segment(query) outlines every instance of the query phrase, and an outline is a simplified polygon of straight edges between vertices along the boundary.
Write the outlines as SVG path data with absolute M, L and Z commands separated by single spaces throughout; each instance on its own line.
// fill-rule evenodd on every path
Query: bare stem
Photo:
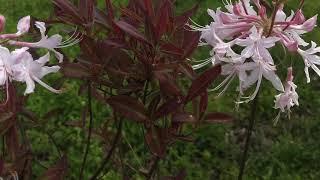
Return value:
M 251 115 L 250 119 L 249 126 L 246 133 L 247 134 L 246 139 L 245 145 L 242 157 L 240 163 L 239 173 L 238 176 L 238 180 L 242 180 L 244 173 L 245 168 L 248 155 L 248 151 L 250 146 L 250 141 L 252 133 L 254 128 L 257 111 L 258 101 L 258 95 L 257 95 L 252 104 L 251 109 Z
M 150 170 L 147 175 L 146 178 L 148 180 L 150 180 L 153 176 L 154 173 L 158 166 L 160 160 L 161 159 L 157 156 L 153 163 L 151 168 L 150 169 Z
M 241 0 L 242 5 L 246 14 L 248 15 L 248 11 L 245 5 L 244 0 Z
M 95 180 L 104 169 L 107 164 L 110 160 L 114 151 L 115 150 L 118 143 L 120 139 L 122 130 L 122 126 L 123 122 L 122 123 L 122 119 L 121 117 L 119 121 L 119 125 L 117 131 L 117 132 L 114 139 L 113 140 L 111 148 L 108 153 L 107 155 L 103 160 L 101 164 L 97 170 L 94 174 L 90 179 L 91 180 Z M 115 119 L 116 120 L 117 120 L 116 116 Z M 105 173 L 107 173 L 106 171 Z
M 279 9 L 280 3 L 276 3 L 276 6 L 275 4 L 274 9 L 272 15 L 270 29 L 269 29 L 267 37 L 269 37 L 272 33 L 275 22 L 276 16 Z
M 83 175 L 86 162 L 88 154 L 90 150 L 91 138 L 92 135 L 93 121 L 92 103 L 92 98 L 91 87 L 91 83 L 89 80 L 88 85 L 88 101 L 89 119 L 89 130 L 87 140 L 85 153 L 83 158 L 82 167 L 81 165 L 80 175 L 79 179 L 81 180 L 83 179 Z

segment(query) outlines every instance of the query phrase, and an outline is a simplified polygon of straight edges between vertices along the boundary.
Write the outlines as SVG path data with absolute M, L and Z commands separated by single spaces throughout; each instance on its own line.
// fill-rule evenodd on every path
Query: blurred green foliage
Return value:
M 298 86 L 297 90 L 300 96 L 300 107 L 294 108 L 290 120 L 286 116 L 282 116 L 277 126 L 273 126 L 273 120 L 279 111 L 272 109 L 275 92 L 268 83 L 264 82 L 262 88 L 259 101 L 259 114 L 257 120 L 257 125 L 254 132 L 252 146 L 246 170 L 246 179 L 277 179 L 281 180 L 304 179 L 320 179 L 320 140 L 320 122 L 318 117 L 320 104 L 319 78 L 312 72 L 312 83 L 306 84 L 303 70 L 304 66 L 300 58 L 295 55 L 285 55 L 280 48 L 274 52 L 281 78 L 285 78 L 287 65 L 292 64 L 295 70 L 295 81 Z M 179 169 L 183 168 L 187 171 L 188 179 L 236 179 L 238 171 L 238 162 L 241 152 L 241 133 L 247 124 L 247 120 L 250 109 L 250 105 L 241 105 L 237 112 L 234 103 L 236 96 L 234 89 L 230 88 L 221 99 L 216 99 L 213 93 L 211 96 L 209 110 L 232 112 L 237 119 L 234 125 L 213 125 L 203 127 L 197 132 L 193 143 L 187 143 L 176 144 L 174 150 L 170 151 L 167 159 L 161 161 L 160 173 L 165 174 L 172 174 L 177 173 Z M 27 108 L 35 113 L 45 125 L 40 127 L 29 127 L 28 123 L 24 123 L 26 127 L 31 128 L 27 133 L 31 140 L 33 151 L 39 159 L 34 160 L 34 174 L 39 175 L 49 166 L 55 162 L 59 156 L 59 152 L 52 144 L 53 138 L 56 145 L 68 154 L 69 161 L 71 162 L 70 179 L 76 179 L 82 161 L 84 134 L 80 129 L 68 128 L 64 123 L 74 120 L 79 120 L 86 103 L 86 98 L 78 95 L 80 82 L 69 80 L 64 84 L 65 93 L 59 95 L 53 94 L 38 86 L 35 93 L 30 96 Z M 40 19 L 49 17 L 53 9 L 50 0 L 0 0 L 0 12 L 7 17 L 6 32 L 15 32 L 16 24 L 19 18 L 29 14 Z M 131 162 L 139 167 L 143 162 L 136 155 L 143 155 L 143 148 L 138 135 L 132 136 L 138 129 L 132 128 L 127 124 L 124 131 L 125 143 L 135 148 L 129 156 Z M 210 19 L 206 12 L 207 8 L 215 9 L 223 4 L 220 0 L 199 0 L 200 8 L 194 19 L 198 23 L 204 25 L 208 23 Z M 98 142 L 94 142 L 89 157 L 86 172 L 92 173 L 101 159 L 103 153 Z M 303 11 L 308 18 L 320 11 L 320 0 L 307 0 Z M 95 102 L 94 113 L 95 122 L 101 122 L 110 114 L 109 110 Z M 177 12 L 192 7 L 194 0 L 177 0 Z M 313 40 L 319 44 L 320 31 L 318 27 L 314 32 L 306 36 L 306 40 Z M 115 171 L 110 171 L 103 179 L 122 179 Z M 208 57 L 208 51 L 201 49 L 194 56 L 198 59 Z M 288 0 L 289 9 L 295 9 L 299 0 Z M 61 77 L 53 75 L 45 79 L 51 84 Z M 55 118 L 46 119 L 46 112 L 57 112 Z M 67 52 L 73 55 L 78 52 L 76 48 Z M 99 4 L 103 4 L 103 0 L 99 0 Z M 115 0 L 116 4 L 122 3 Z

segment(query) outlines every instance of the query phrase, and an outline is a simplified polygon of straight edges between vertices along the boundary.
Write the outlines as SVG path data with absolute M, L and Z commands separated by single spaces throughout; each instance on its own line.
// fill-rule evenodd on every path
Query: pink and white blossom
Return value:
M 292 11 L 288 16 L 283 9 L 285 4 L 281 1 L 276 1 L 273 5 L 274 11 L 268 12 L 261 0 L 239 0 L 234 2 L 229 0 L 224 0 L 225 10 L 219 6 L 216 10 L 208 9 L 208 14 L 212 17 L 212 21 L 207 25 L 201 26 L 195 23 L 189 26 L 196 31 L 201 31 L 200 46 L 209 46 L 213 49 L 209 52 L 210 57 L 206 60 L 192 66 L 196 69 L 203 67 L 211 63 L 214 65 L 221 64 L 222 68 L 221 75 L 226 78 L 217 86 L 213 90 L 223 89 L 219 94 L 224 93 L 236 76 L 239 80 L 240 102 L 247 102 L 253 100 L 256 96 L 264 79 L 270 82 L 275 90 L 280 92 L 276 100 L 276 108 L 280 108 L 283 112 L 284 107 L 289 108 L 294 105 L 298 105 L 298 97 L 295 93 L 295 86 L 292 81 L 292 69 L 289 69 L 290 76 L 284 87 L 277 73 L 277 65 L 284 64 L 279 62 L 275 62 L 270 50 L 274 48 L 277 44 L 282 45 L 288 52 L 301 55 L 305 64 L 304 70 L 307 78 L 307 82 L 310 82 L 309 71 L 311 67 L 320 77 L 320 70 L 318 67 L 320 64 L 320 49 L 315 42 L 311 42 L 311 48 L 304 50 L 310 44 L 303 39 L 303 35 L 311 31 L 316 27 L 317 19 L 317 15 L 307 19 L 302 12 L 303 3 L 301 3 L 297 11 Z M 255 86 L 253 93 L 246 97 L 245 94 L 252 86 Z
M 317 55 L 315 54 L 320 53 L 320 48 L 319 46 L 318 48 L 316 43 L 312 41 L 311 43 L 311 47 L 307 50 L 305 50 L 305 51 L 299 48 L 298 51 L 298 52 L 302 57 L 304 61 L 305 65 L 305 72 L 308 84 L 309 82 L 310 84 L 310 79 L 309 70 L 310 66 L 320 77 L 320 69 L 316 66 L 319 65 L 320 65 L 320 57 Z
M 44 48 L 54 52 L 59 62 L 62 62 L 63 55 L 55 50 L 58 48 L 62 48 L 67 47 L 73 45 L 77 43 L 81 40 L 81 34 L 76 32 L 67 40 L 62 42 L 62 36 L 58 34 L 49 37 L 46 33 L 45 23 L 41 22 L 36 22 L 36 27 L 40 30 L 41 38 L 38 42 L 25 42 L 17 41 L 17 37 L 18 38 L 24 35 L 29 31 L 30 27 L 30 16 L 22 17 L 17 24 L 17 32 L 9 34 L 0 34 L 0 38 L 2 42 L 2 45 L 0 45 L 0 86 L 5 86 L 7 90 L 7 100 L 3 103 L 6 104 L 10 98 L 8 88 L 10 83 L 13 81 L 21 82 L 26 84 L 26 89 L 24 93 L 26 95 L 34 92 L 37 83 L 52 92 L 60 94 L 61 90 L 57 90 L 53 88 L 40 79 L 49 74 L 58 72 L 60 68 L 59 65 L 50 66 L 46 65 L 50 62 L 50 54 L 48 53 L 40 58 L 35 60 L 29 52 L 28 53 L 29 48 Z M 5 20 L 4 16 L 0 15 L 0 33 L 5 26 Z M 11 52 L 6 46 L 1 46 L 7 44 L 20 47 Z
M 275 96 L 275 109 L 279 109 L 282 111 L 280 112 L 285 112 L 286 110 L 290 112 L 290 108 L 296 105 L 297 106 L 299 106 L 298 97 L 299 97 L 296 91 L 295 91 L 297 87 L 293 82 L 293 78 L 292 67 L 289 67 L 288 69 L 287 82 L 286 80 L 285 90 L 284 92 Z

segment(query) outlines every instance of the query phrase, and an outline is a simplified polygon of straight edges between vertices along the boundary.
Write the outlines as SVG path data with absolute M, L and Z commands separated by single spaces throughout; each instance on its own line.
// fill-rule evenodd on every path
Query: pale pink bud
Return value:
M 296 52 L 298 49 L 298 43 L 296 40 L 295 42 L 288 44 L 287 45 L 288 50 L 291 52 Z
M 0 15 L 0 31 L 1 33 L 4 29 L 6 20 L 4 16 L 2 15 Z
M 316 28 L 317 19 L 317 15 L 314 16 L 303 23 L 303 25 L 302 25 L 305 30 L 309 32 L 313 30 L 314 28 L 315 26 Z
M 288 68 L 287 77 L 287 81 L 293 81 L 294 76 L 293 75 L 293 68 L 291 67 Z
M 292 19 L 292 24 L 303 24 L 305 22 L 305 18 L 302 12 L 302 10 L 298 10 L 296 13 L 296 14 L 293 20 Z
M 243 13 L 243 7 L 241 3 L 236 3 L 233 7 L 234 14 L 237 15 L 242 15 Z
M 17 35 L 21 35 L 27 33 L 29 31 L 30 25 L 30 16 L 26 16 L 19 20 L 17 27 L 18 33 L 17 31 Z

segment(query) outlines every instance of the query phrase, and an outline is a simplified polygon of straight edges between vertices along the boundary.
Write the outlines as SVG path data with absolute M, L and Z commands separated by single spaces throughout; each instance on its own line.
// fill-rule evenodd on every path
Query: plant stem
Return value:
M 82 167 L 81 165 L 80 175 L 79 179 L 81 180 L 83 179 L 83 175 L 86 162 L 88 154 L 90 150 L 91 138 L 92 134 L 93 122 L 92 102 L 91 84 L 90 80 L 88 83 L 88 101 L 89 120 L 89 130 L 87 140 L 85 153 L 83 158 Z
M 241 0 L 242 5 L 244 10 L 247 15 L 248 15 L 248 11 L 245 5 L 245 4 L 244 0 Z
M 253 101 L 251 108 L 251 115 L 250 119 L 249 126 L 246 133 L 247 134 L 246 139 L 244 150 L 242 156 L 240 163 L 238 178 L 238 180 L 242 180 L 244 173 L 245 168 L 248 155 L 248 151 L 250 146 L 250 141 L 252 133 L 254 128 L 256 116 L 257 115 L 258 97 L 258 93 L 256 97 Z
M 145 84 L 143 98 L 143 103 L 145 104 L 146 103 L 146 99 L 148 91 L 150 81 L 148 79 Z
M 147 175 L 146 179 L 149 180 L 153 177 L 154 172 L 157 168 L 160 160 L 161 159 L 157 156 L 153 163 L 151 168 Z
M 122 126 L 123 122 L 122 123 L 122 119 L 121 117 L 119 121 L 119 125 L 117 131 L 117 132 L 114 139 L 113 140 L 111 148 L 108 153 L 106 157 L 103 160 L 99 168 L 98 169 L 90 179 L 90 180 L 94 180 L 97 179 L 97 178 L 109 161 L 120 139 L 122 130 Z M 117 120 L 116 116 L 115 119 L 116 120 Z M 106 173 L 108 170 L 105 172 Z

